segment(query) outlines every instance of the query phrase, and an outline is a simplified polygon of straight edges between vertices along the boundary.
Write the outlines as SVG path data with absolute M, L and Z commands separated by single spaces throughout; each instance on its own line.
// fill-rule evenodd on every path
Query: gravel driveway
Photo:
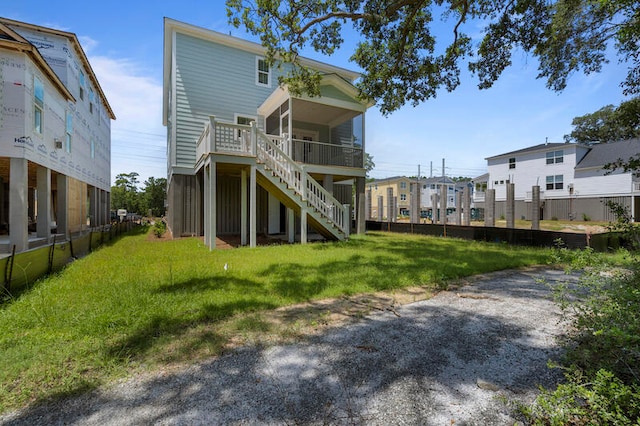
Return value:
M 264 348 L 246 347 L 216 359 L 174 371 L 138 376 L 82 396 L 0 417 L 0 423 L 8 425 L 39 425 L 228 424 L 356 424 L 379 425 L 512 425 L 516 419 L 507 401 L 532 402 L 539 385 L 551 386 L 561 378 L 559 371 L 547 368 L 547 361 L 560 355 L 557 339 L 564 331 L 557 306 L 552 302 L 548 286 L 536 280 L 542 277 L 550 284 L 575 278 L 556 270 L 537 269 L 495 273 L 473 280 L 465 287 L 442 293 L 431 299 L 396 307 L 395 312 L 375 312 L 355 323 L 334 329 L 296 344 Z

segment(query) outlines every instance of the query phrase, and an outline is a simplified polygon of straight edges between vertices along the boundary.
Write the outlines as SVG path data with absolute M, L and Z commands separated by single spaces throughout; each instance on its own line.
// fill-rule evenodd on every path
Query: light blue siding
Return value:
M 234 113 L 242 115 L 255 116 L 258 108 L 277 86 L 277 69 L 272 70 L 271 87 L 256 86 L 256 55 L 248 52 L 178 33 L 176 37 L 176 123 L 177 137 L 175 150 L 177 166 L 193 167 L 195 160 L 196 142 L 209 116 L 213 115 L 222 120 L 234 121 Z

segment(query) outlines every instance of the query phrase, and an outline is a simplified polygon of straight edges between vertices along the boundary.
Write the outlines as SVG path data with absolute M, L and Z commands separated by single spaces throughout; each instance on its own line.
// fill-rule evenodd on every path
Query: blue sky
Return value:
M 568 88 L 560 94 L 546 89 L 544 80 L 536 80 L 537 60 L 519 52 L 514 59 L 514 63 L 491 89 L 479 91 L 473 76 L 464 75 L 462 86 L 452 93 L 444 92 L 416 107 L 408 105 L 384 118 L 374 106 L 366 115 L 366 149 L 373 157 L 376 167 L 370 176 L 380 178 L 401 175 L 416 175 L 420 166 L 422 176 L 429 175 L 432 166 L 434 175 L 441 175 L 444 157 L 446 175 L 475 177 L 485 172 L 487 157 L 545 142 L 563 142 L 563 136 L 571 131 L 571 122 L 574 117 L 593 112 L 607 104 L 617 105 L 624 100 L 619 85 L 627 71 L 613 56 L 601 73 L 588 76 L 576 74 L 570 78 Z M 166 138 L 161 116 L 162 98 L 163 16 L 248 39 L 250 35 L 228 25 L 223 0 L 195 1 L 113 1 L 109 2 L 19 0 L 2 4 L 0 16 L 72 32 L 78 36 L 117 118 L 112 124 L 112 181 L 118 173 L 139 172 L 141 184 L 149 177 L 166 177 Z M 357 71 L 357 67 L 348 61 L 355 38 L 350 34 L 344 48 L 332 57 L 324 57 L 311 51 L 307 56 Z M 470 22 L 463 30 L 472 35 L 479 33 L 478 25 Z

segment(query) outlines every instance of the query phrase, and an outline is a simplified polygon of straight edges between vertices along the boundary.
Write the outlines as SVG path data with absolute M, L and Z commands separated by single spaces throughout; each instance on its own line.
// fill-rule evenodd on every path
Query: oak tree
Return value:
M 620 60 L 628 65 L 628 74 L 622 83 L 624 95 L 640 94 L 640 0 L 227 0 L 227 12 L 230 22 L 237 27 L 243 26 L 251 33 L 258 36 L 266 49 L 266 59 L 271 65 L 293 63 L 291 70 L 279 83 L 288 85 L 293 93 L 319 94 L 320 74 L 299 62 L 299 54 L 308 47 L 329 56 L 344 43 L 343 32 L 351 25 L 360 39 L 350 59 L 362 69 L 363 76 L 357 83 L 362 97 L 375 100 L 383 114 L 389 114 L 407 103 L 415 105 L 436 96 L 439 90 L 453 91 L 460 83 L 461 68 L 465 66 L 478 77 L 478 87 L 489 88 L 512 63 L 512 55 L 519 49 L 539 59 L 539 78 L 543 78 L 550 89 L 561 92 L 565 87 L 569 76 L 574 72 L 597 73 L 610 59 L 609 51 L 614 50 Z M 482 27 L 480 37 L 472 37 L 478 30 L 478 24 Z
M 574 142 L 586 144 L 615 142 L 640 137 L 640 97 L 636 97 L 626 101 L 622 102 L 617 108 L 612 105 L 607 105 L 592 113 L 590 113 L 574 118 L 572 122 L 573 129 L 572 132 L 564 137 L 567 142 Z

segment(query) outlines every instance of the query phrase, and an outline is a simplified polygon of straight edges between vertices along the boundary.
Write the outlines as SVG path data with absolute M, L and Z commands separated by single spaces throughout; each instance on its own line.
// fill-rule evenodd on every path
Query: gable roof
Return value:
M 637 138 L 628 140 L 616 142 L 591 145 L 589 151 L 575 167 L 576 170 L 594 168 L 601 168 L 605 165 L 621 159 L 626 161 L 629 158 L 640 154 L 640 138 Z
M 64 88 L 63 96 L 67 99 L 75 102 L 76 100 L 45 60 L 36 47 L 23 37 L 18 34 L 12 27 L 18 27 L 28 29 L 33 31 L 42 32 L 66 38 L 70 41 L 87 73 L 88 78 L 91 80 L 99 95 L 105 108 L 111 119 L 115 119 L 115 115 L 109 104 L 105 95 L 79 41 L 74 33 L 49 28 L 0 17 L 0 33 L 4 34 L 4 37 L 0 39 L 0 46 L 9 47 L 5 45 L 5 40 L 11 38 L 8 43 L 14 42 L 14 49 L 19 46 L 18 50 L 28 53 L 37 64 L 47 75 L 58 89 L 61 90 L 60 85 Z
M 569 143 L 545 143 L 517 150 L 506 153 L 493 156 L 485 158 L 485 160 L 490 160 L 499 158 L 507 156 L 511 156 L 520 154 L 537 152 L 542 151 L 542 152 L 557 148 L 562 148 L 568 146 L 576 146 L 579 144 Z
M 27 40 L 12 29 L 7 24 L 12 22 L 0 17 L 0 48 L 21 52 L 30 57 L 35 64 L 48 78 L 53 85 L 66 100 L 75 101 L 74 97 L 42 56 L 36 47 Z

